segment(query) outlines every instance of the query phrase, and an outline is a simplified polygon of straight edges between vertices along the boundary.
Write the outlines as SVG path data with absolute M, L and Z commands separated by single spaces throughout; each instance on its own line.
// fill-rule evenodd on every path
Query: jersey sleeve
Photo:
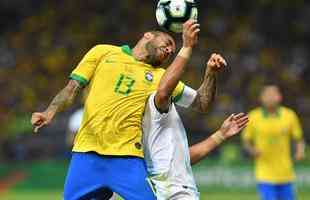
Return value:
M 108 51 L 109 51 L 107 46 L 105 45 L 97 45 L 87 52 L 87 53 L 83 58 L 78 65 L 73 71 L 70 76 L 70 78 L 79 82 L 81 86 L 85 86 L 88 84 L 96 70 L 97 66 L 104 55 L 106 55 Z
M 183 82 L 179 81 L 178 85 L 177 86 L 173 92 L 172 97 L 173 102 L 176 103 L 181 99 L 184 91 L 185 85 Z
M 193 89 L 188 86 L 184 85 L 184 88 L 181 96 L 177 102 L 175 103 L 179 106 L 187 108 L 193 103 L 197 95 L 197 91 Z
M 254 136 L 255 132 L 254 124 L 253 124 L 255 120 L 253 114 L 250 113 L 249 116 L 249 120 L 248 124 L 244 129 L 242 133 L 242 140 L 245 141 L 252 141 L 254 140 Z
M 291 125 L 292 129 L 291 130 L 292 138 L 297 141 L 302 139 L 303 137 L 303 133 L 300 122 L 296 113 L 294 111 L 292 114 L 292 121 Z
M 150 113 L 150 116 L 152 121 L 156 121 L 159 122 L 163 120 L 167 117 L 169 112 L 170 112 L 171 106 L 172 105 L 170 102 L 169 107 L 169 109 L 167 113 L 161 113 L 156 106 L 155 102 L 155 98 L 156 92 L 152 93 L 149 97 L 148 102 L 148 109 Z

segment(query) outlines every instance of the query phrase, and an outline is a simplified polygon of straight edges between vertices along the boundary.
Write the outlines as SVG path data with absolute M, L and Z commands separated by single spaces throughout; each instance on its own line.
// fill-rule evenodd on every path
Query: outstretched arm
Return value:
M 217 86 L 217 75 L 218 71 L 224 68 L 227 64 L 225 60 L 221 55 L 213 53 L 210 58 L 207 64 L 207 68 L 204 77 L 204 79 L 201 85 L 197 91 L 197 94 L 195 99 L 191 107 L 200 112 L 207 112 L 209 108 L 213 102 L 215 97 Z
M 233 136 L 237 134 L 245 127 L 248 122 L 248 116 L 243 113 L 238 113 L 240 114 L 234 115 L 234 114 L 227 118 L 222 125 L 221 128 L 209 137 L 203 141 L 190 147 L 190 154 L 191 164 L 193 165 L 197 163 L 207 156 L 209 153 L 224 141 Z
M 56 113 L 63 110 L 70 105 L 71 105 L 81 88 L 79 82 L 75 80 L 70 80 L 66 86 L 55 96 L 50 104 L 44 112 L 36 112 L 32 114 L 31 122 L 34 127 L 34 132 L 36 132 L 42 127 L 50 123 Z
M 183 45 L 181 49 L 176 57 L 172 63 L 167 69 L 161 79 L 157 91 L 155 95 L 155 104 L 157 108 L 160 112 L 167 112 L 170 103 L 170 99 L 173 92 L 180 80 L 183 73 L 184 73 L 185 67 L 191 55 L 193 46 L 197 43 L 198 39 L 198 34 L 200 30 L 199 27 L 200 25 L 194 20 L 188 20 L 183 26 Z

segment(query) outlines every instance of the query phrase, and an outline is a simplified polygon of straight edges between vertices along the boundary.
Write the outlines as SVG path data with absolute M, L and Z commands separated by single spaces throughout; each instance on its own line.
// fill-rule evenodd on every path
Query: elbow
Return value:
M 211 106 L 212 108 L 212 105 L 213 101 L 205 101 L 204 103 L 203 101 L 200 107 L 200 111 L 204 114 L 208 113 L 210 109 Z
M 157 100 L 159 103 L 160 104 L 167 104 L 165 103 L 169 102 L 170 95 L 165 91 L 167 90 L 161 89 L 159 88 L 157 91 L 156 97 L 157 95 Z
M 204 114 L 206 114 L 207 113 L 209 109 L 208 110 L 209 106 L 207 105 L 201 105 L 200 112 Z

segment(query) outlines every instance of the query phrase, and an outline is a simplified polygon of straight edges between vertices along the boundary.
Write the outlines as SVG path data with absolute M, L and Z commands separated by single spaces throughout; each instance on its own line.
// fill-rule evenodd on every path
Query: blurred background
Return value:
M 155 17 L 155 1 L 125 0 L 91 0 L 87 1 L 73 0 L 30 0 L 26 1 L 16 0 L 0 0 L 0 88 L 2 92 L 0 96 L 0 200 L 31 199 L 61 199 L 63 185 L 70 155 L 70 141 L 75 128 L 72 122 L 74 114 L 82 105 L 82 97 L 70 109 L 58 115 L 51 125 L 41 130 L 39 134 L 33 134 L 30 122 L 31 112 L 44 110 L 53 97 L 68 82 L 68 76 L 86 52 L 94 45 L 104 43 L 118 45 L 129 44 L 132 48 L 145 31 L 158 29 Z M 267 82 L 272 81 L 280 85 L 284 98 L 284 104 L 294 109 L 301 119 L 306 141 L 310 142 L 310 60 L 310 3 L 305 0 L 258 0 L 254 1 L 238 0 L 200 0 L 199 5 L 199 21 L 201 25 L 199 44 L 196 48 L 183 81 L 194 88 L 199 86 L 203 76 L 206 61 L 212 52 L 221 53 L 229 63 L 229 69 L 220 74 L 218 94 L 214 107 L 206 116 L 187 110 L 179 109 L 188 134 L 190 143 L 195 143 L 205 138 L 218 128 L 225 117 L 233 112 L 248 111 L 258 105 L 258 97 L 261 87 Z M 211 154 L 205 161 L 194 167 L 195 174 L 199 188 L 203 195 L 202 199 L 227 200 L 253 200 L 257 199 L 251 161 L 242 148 L 239 136 L 227 142 Z M 306 159 L 296 164 L 297 178 L 296 185 L 301 200 L 310 199 L 310 151 Z M 174 35 L 179 43 L 181 35 Z

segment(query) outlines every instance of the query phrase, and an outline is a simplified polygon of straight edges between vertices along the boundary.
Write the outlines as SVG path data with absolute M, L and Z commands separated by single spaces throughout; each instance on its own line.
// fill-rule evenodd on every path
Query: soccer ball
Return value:
M 195 19 L 197 20 L 198 15 L 198 11 L 197 6 L 195 2 L 195 0 L 159 0 L 156 10 L 156 18 L 159 25 L 173 32 L 177 33 L 182 32 L 182 27 L 183 23 L 187 21 L 189 19 Z

